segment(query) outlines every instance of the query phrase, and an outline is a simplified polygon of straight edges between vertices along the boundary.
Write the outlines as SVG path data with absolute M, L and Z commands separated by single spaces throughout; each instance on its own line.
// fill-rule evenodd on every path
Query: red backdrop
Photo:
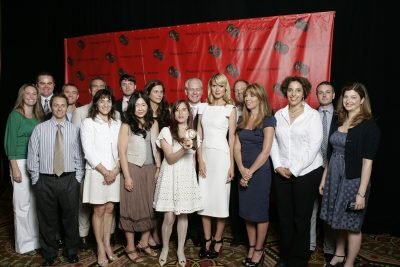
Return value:
M 319 13 L 301 14 L 259 18 L 214 22 L 100 34 L 65 39 L 65 82 L 76 84 L 80 91 L 80 104 L 89 103 L 91 98 L 88 89 L 90 78 L 101 75 L 114 90 L 117 100 L 122 95 L 118 84 L 119 76 L 125 73 L 133 74 L 136 78 L 138 89 L 142 89 L 145 83 L 151 79 L 159 79 L 165 84 L 167 100 L 171 102 L 178 98 L 185 98 L 184 81 L 191 77 L 199 77 L 204 83 L 203 99 L 206 98 L 207 82 L 212 75 L 218 72 L 226 74 L 232 87 L 236 79 L 244 79 L 262 84 L 266 89 L 272 105 L 275 110 L 287 104 L 286 100 L 279 91 L 280 82 L 288 75 L 304 76 L 309 79 L 313 86 L 313 90 L 307 101 L 313 108 L 318 104 L 315 94 L 315 87 L 319 82 L 330 79 L 331 54 L 333 37 L 334 12 L 323 12 Z

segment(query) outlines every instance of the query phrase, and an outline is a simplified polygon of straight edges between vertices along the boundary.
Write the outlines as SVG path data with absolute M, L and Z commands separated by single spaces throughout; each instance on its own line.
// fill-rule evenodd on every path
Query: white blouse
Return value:
M 289 111 L 287 106 L 277 111 L 275 115 L 277 122 L 275 130 L 275 134 L 271 150 L 271 156 L 275 170 L 279 167 L 288 168 L 295 177 L 304 175 L 312 171 L 323 165 L 323 161 L 320 149 L 323 136 L 322 123 L 321 118 L 318 111 L 305 104 L 304 108 L 304 112 L 300 115 L 290 124 Z
M 84 119 L 82 123 L 80 132 L 82 145 L 86 161 L 86 169 L 95 169 L 96 166 L 101 163 L 106 169 L 114 169 L 119 158 L 118 153 L 118 137 L 121 124 L 121 120 L 112 120 L 110 125 L 97 117 L 95 119 L 89 118 Z

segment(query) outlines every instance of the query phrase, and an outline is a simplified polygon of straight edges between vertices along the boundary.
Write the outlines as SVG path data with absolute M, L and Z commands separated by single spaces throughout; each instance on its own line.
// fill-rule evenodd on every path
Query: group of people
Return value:
M 258 266 L 264 262 L 264 246 L 269 224 L 270 192 L 274 185 L 280 232 L 280 258 L 276 267 L 307 266 L 311 251 L 315 248 L 315 223 L 318 213 L 324 222 L 324 251 L 328 257 L 326 266 L 352 266 L 361 246 L 361 230 L 369 194 L 372 163 L 379 144 L 380 132 L 373 119 L 367 90 L 362 83 L 354 83 L 343 88 L 335 110 L 332 103 L 336 93 L 330 82 L 322 82 L 315 88 L 320 105 L 316 111 L 304 101 L 311 91 L 311 83 L 305 77 L 289 76 L 282 81 L 281 90 L 288 102 L 287 106 L 273 113 L 267 92 L 260 84 L 237 80 L 234 85 L 236 104 L 231 97 L 231 88 L 227 77 L 220 72 L 208 79 L 206 103 L 202 103 L 203 83 L 199 78 L 190 78 L 185 83 L 185 90 L 188 100 L 179 99 L 169 106 L 165 99 L 166 90 L 160 80 L 150 80 L 142 90 L 136 90 L 136 79 L 131 75 L 125 74 L 120 77 L 121 100 L 115 101 L 113 92 L 101 77 L 93 77 L 88 87 L 93 100 L 85 106 L 75 107 L 80 94 L 74 84 L 64 84 L 61 94 L 53 94 L 55 83 L 51 73 L 39 73 L 36 84 L 25 84 L 20 88 L 15 106 L 8 118 L 4 143 L 14 190 L 15 248 L 17 253 L 33 255 L 36 249 L 41 248 L 45 266 L 53 266 L 60 240 L 64 240 L 64 255 L 70 263 L 79 262 L 77 252 L 79 244 L 85 248 L 91 220 L 97 247 L 97 261 L 100 266 L 106 266 L 117 258 L 110 245 L 110 237 L 117 226 L 125 233 L 126 242 L 125 253 L 133 263 L 143 262 L 142 254 L 157 258 L 161 267 L 168 262 L 170 237 L 177 219 L 177 261 L 180 266 L 186 266 L 185 243 L 187 232 L 203 232 L 204 238 L 198 256 L 202 258 L 215 258 L 221 256 L 226 218 L 233 216 L 231 194 L 237 196 L 238 214 L 244 221 L 248 240 L 248 251 L 243 260 L 244 266 Z M 135 242 L 135 232 L 140 234 L 139 242 Z M 157 214 L 163 214 L 162 226 L 159 220 Z M 155 252 L 159 246 L 163 247 L 160 253 Z M 319 202 L 318 191 L 323 197 Z

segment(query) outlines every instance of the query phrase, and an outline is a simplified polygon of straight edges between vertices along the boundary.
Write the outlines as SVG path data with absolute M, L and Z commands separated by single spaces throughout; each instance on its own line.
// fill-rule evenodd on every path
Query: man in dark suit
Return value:
M 186 80 L 185 85 L 185 92 L 188 98 L 188 101 L 192 111 L 194 121 L 193 124 L 194 129 L 197 129 L 198 121 L 198 111 L 201 104 L 201 98 L 203 94 L 203 83 L 199 78 L 193 77 Z M 189 219 L 188 226 L 187 238 L 192 240 L 193 244 L 196 246 L 201 246 L 203 238 L 202 224 L 201 217 L 197 213 L 189 214 L 188 221 Z M 198 167 L 196 163 L 196 169 L 198 172 Z
M 131 96 L 136 89 L 136 82 L 135 77 L 129 74 L 124 74 L 119 78 L 120 89 L 123 93 L 123 97 L 115 102 L 115 107 L 117 111 L 121 114 L 121 119 L 123 116 L 123 112 L 125 112 L 126 111 L 128 106 L 128 102 Z
M 316 94 L 320 105 L 318 108 L 323 123 L 323 127 L 327 127 L 323 131 L 325 136 L 324 137 L 325 142 L 323 141 L 321 145 L 321 150 L 324 161 L 324 166 L 326 166 L 328 160 L 332 151 L 332 149 L 328 141 L 333 132 L 337 130 L 338 127 L 337 122 L 337 116 L 335 113 L 335 109 L 333 105 L 333 101 L 335 97 L 335 92 L 333 87 L 331 83 L 327 81 L 322 81 L 324 82 L 319 83 L 316 89 Z M 333 230 L 324 222 L 323 230 L 324 234 L 323 249 L 326 262 L 329 263 L 333 256 L 335 251 L 335 239 Z M 314 252 L 316 245 L 316 233 L 319 204 L 318 198 L 315 200 L 313 212 L 311 219 L 310 238 L 310 252 Z

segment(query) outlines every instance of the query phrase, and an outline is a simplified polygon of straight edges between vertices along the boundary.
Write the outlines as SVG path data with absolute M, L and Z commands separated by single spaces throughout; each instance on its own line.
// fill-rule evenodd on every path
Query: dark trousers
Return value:
M 276 174 L 274 178 L 276 194 L 276 201 L 279 221 L 279 225 L 281 236 L 280 259 L 285 262 L 291 267 L 307 267 L 310 254 L 309 250 L 310 242 L 310 221 L 312 214 L 314 201 L 317 196 L 319 186 L 323 171 L 322 166 L 304 175 L 296 177 L 286 178 Z
M 37 213 L 39 225 L 40 243 L 44 258 L 49 259 L 53 258 L 57 256 L 58 246 L 55 237 L 60 226 L 58 226 L 59 221 L 58 217 L 60 212 L 62 225 L 65 235 L 65 254 L 69 255 L 73 255 L 77 253 L 77 248 L 79 244 L 78 217 L 78 209 L 80 184 L 75 177 L 75 172 L 65 173 L 62 176 L 58 177 L 52 175 L 40 174 L 38 182 L 33 187 L 36 195 Z

